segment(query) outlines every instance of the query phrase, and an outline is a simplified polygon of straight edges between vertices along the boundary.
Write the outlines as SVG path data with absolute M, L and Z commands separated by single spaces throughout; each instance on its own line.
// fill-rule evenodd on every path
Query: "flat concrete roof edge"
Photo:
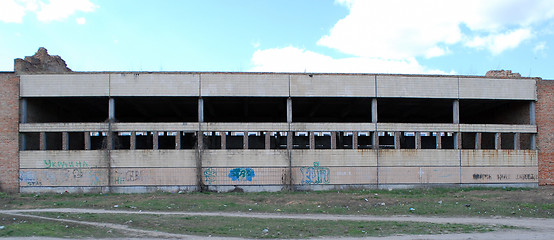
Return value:
M 46 75 L 69 74 L 253 74 L 264 75 L 268 74 L 283 75 L 347 75 L 388 76 L 418 77 L 436 77 L 451 78 L 455 77 L 464 78 L 478 78 L 505 79 L 503 78 L 498 78 L 475 75 L 450 75 L 428 74 L 398 74 L 376 73 L 332 73 L 310 72 L 252 72 L 212 71 L 74 71 L 72 72 L 57 73 L 39 72 L 20 73 L 19 75 Z M 505 78 L 506 79 L 526 79 L 543 80 L 539 77 L 523 77 L 519 78 Z M 8 73 L 15 73 L 13 72 L 5 72 Z

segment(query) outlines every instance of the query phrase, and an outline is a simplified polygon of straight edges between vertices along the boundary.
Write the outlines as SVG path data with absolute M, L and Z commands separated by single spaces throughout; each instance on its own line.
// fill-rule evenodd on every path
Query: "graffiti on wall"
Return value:
M 87 168 L 88 166 L 87 162 L 83 161 L 60 161 L 44 160 L 45 169 L 46 168 Z
M 105 182 L 106 176 L 106 172 L 101 170 L 71 168 L 64 169 L 55 168 L 57 169 L 41 170 L 20 170 L 19 179 L 21 186 L 98 186 L 106 184 Z
M 205 183 L 208 184 L 212 184 L 214 183 L 216 179 L 217 173 L 213 168 L 209 168 L 205 170 L 204 170 L 203 174 L 204 174 Z
M 233 181 L 237 181 L 241 182 L 250 181 L 250 183 L 255 175 L 254 170 L 250 168 L 233 168 L 235 169 L 231 169 L 228 176 Z
M 144 171 L 140 170 L 129 170 L 122 172 L 117 171 L 113 172 L 115 173 L 114 182 L 114 184 L 123 184 L 126 182 L 130 182 L 143 181 L 144 179 Z
M 326 167 L 321 167 L 319 166 L 319 162 L 314 162 L 312 167 L 301 167 L 300 170 L 302 173 L 302 179 L 301 184 L 329 184 L 330 182 L 330 169 Z
M 536 180 L 537 178 L 538 177 L 534 174 L 519 174 L 515 175 L 515 177 L 511 174 L 473 174 L 472 176 L 474 180 L 500 180 L 498 181 L 507 180 L 513 180 L 511 179 L 520 180 Z

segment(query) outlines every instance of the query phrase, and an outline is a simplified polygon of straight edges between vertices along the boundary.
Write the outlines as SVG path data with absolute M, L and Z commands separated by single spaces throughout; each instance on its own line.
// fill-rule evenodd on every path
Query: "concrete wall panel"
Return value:
M 369 149 L 340 149 L 334 150 L 319 149 L 315 150 L 293 150 L 291 153 L 293 167 L 313 167 L 316 162 L 319 166 L 332 167 L 339 167 L 350 166 L 354 167 L 369 166 L 377 166 L 377 154 L 375 150 Z
M 56 187 L 95 186 L 107 186 L 107 168 L 59 168 L 57 169 L 20 169 L 20 187 Z
M 289 97 L 289 82 L 288 75 L 284 74 L 233 74 L 230 73 L 226 74 L 201 74 L 201 96 L 256 96 L 265 97 L 270 96 Z
M 375 77 L 370 75 L 340 75 L 306 74 L 304 75 L 296 74 L 291 76 L 291 84 L 290 93 L 291 97 L 343 97 L 347 96 L 352 97 L 375 97 Z
M 500 99 L 523 100 L 536 100 L 536 87 L 534 79 L 499 79 L 477 78 L 460 78 L 460 86 L 459 93 L 461 99 Z
M 379 167 L 379 184 L 425 184 L 456 183 L 460 182 L 460 167 Z
M 38 74 L 36 75 L 24 75 L 20 76 L 21 80 L 21 87 L 20 89 L 21 97 L 51 97 L 74 96 L 109 96 L 109 74 Z
M 462 150 L 462 166 L 535 166 L 535 168 L 538 164 L 538 154 L 536 150 Z
M 132 131 L 197 131 L 199 124 L 195 123 L 180 122 L 178 123 L 112 123 L 112 130 L 122 132 L 127 131 L 125 132 Z
M 122 73 L 120 74 L 110 74 L 110 95 L 113 96 L 199 96 L 199 74 L 159 74 L 137 73 Z
M 382 166 L 459 166 L 459 150 L 446 150 L 424 149 L 404 149 L 396 150 L 388 149 L 384 149 L 379 151 L 379 165 Z
M 426 132 L 458 132 L 458 125 L 454 124 L 450 124 L 428 123 L 377 123 L 377 131 L 402 131 L 411 132 L 415 131 Z
M 369 123 L 291 123 L 291 131 L 315 131 L 319 132 L 326 131 L 364 131 L 366 132 L 371 131 L 375 131 L 375 124 Z
M 111 174 L 112 178 L 111 183 L 114 186 L 152 186 L 150 185 L 165 186 L 196 185 L 196 168 L 179 168 L 175 167 L 173 168 L 116 168 L 111 170 Z
M 20 159 L 20 169 L 33 169 L 37 168 L 44 169 L 63 169 L 86 168 L 100 168 L 109 166 L 106 160 L 107 156 L 105 151 L 69 150 L 71 151 L 20 151 L 19 155 Z
M 111 153 L 112 162 L 111 167 L 120 167 L 131 168 L 135 167 L 140 168 L 148 167 L 163 168 L 168 167 L 177 168 L 196 167 L 196 150 L 112 150 Z
M 253 132 L 260 131 L 288 131 L 288 123 L 201 123 L 201 129 L 204 131 L 249 131 Z
M 203 150 L 203 167 L 287 167 L 289 163 L 288 158 L 288 154 L 286 150 L 231 150 Z
M 315 185 L 338 184 L 377 184 L 377 167 L 328 167 L 319 165 L 321 166 L 299 167 L 292 168 L 293 176 L 293 184 L 298 185 Z
M 386 75 L 382 76 L 377 76 L 377 97 L 391 97 L 414 98 L 447 98 L 454 99 L 458 97 L 458 92 L 457 90 L 458 82 L 457 78 L 451 77 L 425 77 L 409 76 L 411 77 L 403 76 L 389 76 Z
M 203 168 L 202 176 L 204 184 L 208 185 L 282 185 L 287 184 L 287 173 L 288 169 L 283 167 L 269 168 L 243 167 L 232 168 L 228 167 L 225 168 L 209 167 L 207 168 Z
M 502 167 L 494 166 L 492 167 L 462 167 L 461 171 L 462 175 L 462 183 L 478 184 L 485 183 L 538 183 L 538 171 L 537 167 Z
M 19 124 L 20 132 L 73 132 L 94 131 L 108 131 L 110 126 L 106 123 L 22 123 Z
M 494 133 L 498 132 L 509 133 L 515 133 L 517 132 L 522 133 L 537 133 L 537 125 L 522 125 L 500 124 L 460 124 L 460 132 L 485 132 Z

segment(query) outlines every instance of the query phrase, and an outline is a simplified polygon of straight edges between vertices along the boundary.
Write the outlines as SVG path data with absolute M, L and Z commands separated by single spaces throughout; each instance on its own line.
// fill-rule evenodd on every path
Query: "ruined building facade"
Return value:
M 1 166 L 0 185 L 2 191 L 21 192 L 133 192 L 195 190 L 229 191 L 239 188 L 246 191 L 272 191 L 286 189 L 313 190 L 353 187 L 370 188 L 433 186 L 534 186 L 554 183 L 553 168 L 554 156 L 553 101 L 554 81 L 520 77 L 512 74 L 508 77 L 366 74 L 252 73 L 198 72 L 74 72 L 60 67 L 57 72 L 43 71 L 0 72 L 0 162 Z

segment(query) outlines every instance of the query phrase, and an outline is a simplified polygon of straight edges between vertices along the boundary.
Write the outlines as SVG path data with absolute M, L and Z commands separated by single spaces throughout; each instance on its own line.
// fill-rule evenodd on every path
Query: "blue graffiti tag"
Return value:
M 314 162 L 312 167 L 301 167 L 300 171 L 301 170 L 303 177 L 302 181 L 301 179 L 301 184 L 329 184 L 330 182 L 330 169 L 326 167 L 321 167 L 319 166 L 319 162 Z
M 235 168 L 231 170 L 228 176 L 233 180 L 231 181 L 250 181 L 250 183 L 255 175 L 254 170 L 250 168 Z
M 204 172 L 203 171 L 206 184 L 212 184 L 214 183 L 216 179 L 217 173 L 213 168 L 208 168 Z

